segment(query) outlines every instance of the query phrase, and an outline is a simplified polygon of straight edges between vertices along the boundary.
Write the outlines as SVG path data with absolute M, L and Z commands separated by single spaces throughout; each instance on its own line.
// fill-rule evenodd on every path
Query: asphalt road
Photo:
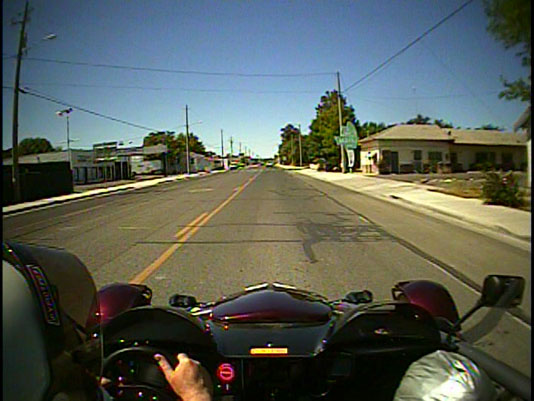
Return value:
M 154 187 L 68 203 L 2 218 L 4 238 L 64 248 L 77 255 L 88 267 L 98 287 L 113 282 L 144 282 L 154 290 L 154 303 L 166 304 L 169 296 L 175 293 L 194 295 L 200 300 L 208 300 L 238 291 L 244 286 L 267 281 L 278 281 L 320 293 L 332 299 L 339 298 L 351 290 L 371 289 L 376 299 L 390 299 L 390 288 L 398 281 L 413 279 L 429 279 L 445 284 L 463 314 L 475 303 L 484 274 L 522 272 L 530 278 L 530 252 L 512 246 L 447 222 L 309 178 L 276 169 L 234 171 L 204 178 L 164 184 Z M 530 376 L 530 287 L 521 308 L 512 314 L 500 311 L 480 312 L 464 325 L 466 335 L 487 351 Z M 485 326 L 493 329 L 490 334 L 482 336 Z

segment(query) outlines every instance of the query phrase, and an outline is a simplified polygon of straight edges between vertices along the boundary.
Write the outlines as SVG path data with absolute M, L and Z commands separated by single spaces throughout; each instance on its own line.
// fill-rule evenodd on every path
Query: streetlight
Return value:
M 21 27 L 17 57 L 15 80 L 14 90 L 12 132 L 12 173 L 13 195 L 14 204 L 20 202 L 21 198 L 21 191 L 18 158 L 18 110 L 18 97 L 19 93 L 21 61 L 22 60 L 23 52 L 28 50 L 26 47 L 26 40 L 25 29 L 28 18 L 29 7 L 29 3 L 26 1 L 23 19 L 21 22 Z M 56 34 L 51 34 L 42 39 L 47 40 L 56 39 Z
M 72 111 L 72 108 L 68 108 L 60 111 L 56 111 L 56 114 L 61 117 L 65 115 L 66 116 L 67 126 L 67 147 L 69 166 L 72 173 L 72 164 L 70 146 L 70 142 L 71 142 L 69 134 L 69 115 Z

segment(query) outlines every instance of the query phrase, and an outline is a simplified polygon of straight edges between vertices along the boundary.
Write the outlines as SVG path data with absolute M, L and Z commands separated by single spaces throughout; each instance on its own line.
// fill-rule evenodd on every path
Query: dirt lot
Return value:
M 470 172 L 466 173 L 442 174 L 393 174 L 381 176 L 380 177 L 406 182 L 424 184 L 436 188 L 432 190 L 444 193 L 465 198 L 480 198 L 482 194 L 482 188 L 484 181 L 484 174 L 481 172 Z M 526 173 L 520 172 L 515 173 L 519 181 L 520 188 L 523 195 L 525 205 L 522 209 L 527 210 L 531 210 L 531 205 L 530 190 L 526 186 Z

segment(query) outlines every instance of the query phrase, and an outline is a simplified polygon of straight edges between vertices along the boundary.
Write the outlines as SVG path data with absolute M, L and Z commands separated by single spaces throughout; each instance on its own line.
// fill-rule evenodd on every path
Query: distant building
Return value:
M 467 130 L 447 128 L 441 128 L 435 125 L 396 125 L 359 141 L 362 150 L 360 154 L 363 173 L 405 173 L 434 171 L 451 172 L 457 172 L 480 169 L 488 165 L 507 170 L 513 170 L 526 169 L 527 161 L 527 142 L 525 134 L 509 133 L 492 130 Z
M 205 171 L 210 171 L 216 168 L 216 165 L 221 164 L 214 161 L 213 158 L 207 157 L 203 155 L 192 152 L 190 152 L 190 173 L 193 173 Z M 182 174 L 187 172 L 187 157 L 185 152 L 179 153 L 179 155 L 176 167 L 177 172 Z
M 118 154 L 108 158 L 95 158 L 95 153 L 93 150 L 71 149 L 71 161 L 73 178 L 74 184 L 78 185 L 125 179 L 131 177 L 131 169 L 129 166 L 129 156 Z M 19 164 L 33 164 L 49 162 L 68 162 L 69 158 L 67 149 L 62 151 L 19 156 Z M 8 158 L 3 160 L 4 165 L 12 165 L 12 159 Z

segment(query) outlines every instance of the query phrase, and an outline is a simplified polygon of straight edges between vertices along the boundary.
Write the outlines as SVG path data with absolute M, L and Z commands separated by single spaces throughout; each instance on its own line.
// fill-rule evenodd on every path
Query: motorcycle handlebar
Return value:
M 470 359 L 481 367 L 493 380 L 507 389 L 508 391 L 524 400 L 531 401 L 531 379 L 502 362 L 495 359 L 483 351 L 478 350 L 468 343 L 460 342 L 456 344 L 458 348 L 457 352 Z

